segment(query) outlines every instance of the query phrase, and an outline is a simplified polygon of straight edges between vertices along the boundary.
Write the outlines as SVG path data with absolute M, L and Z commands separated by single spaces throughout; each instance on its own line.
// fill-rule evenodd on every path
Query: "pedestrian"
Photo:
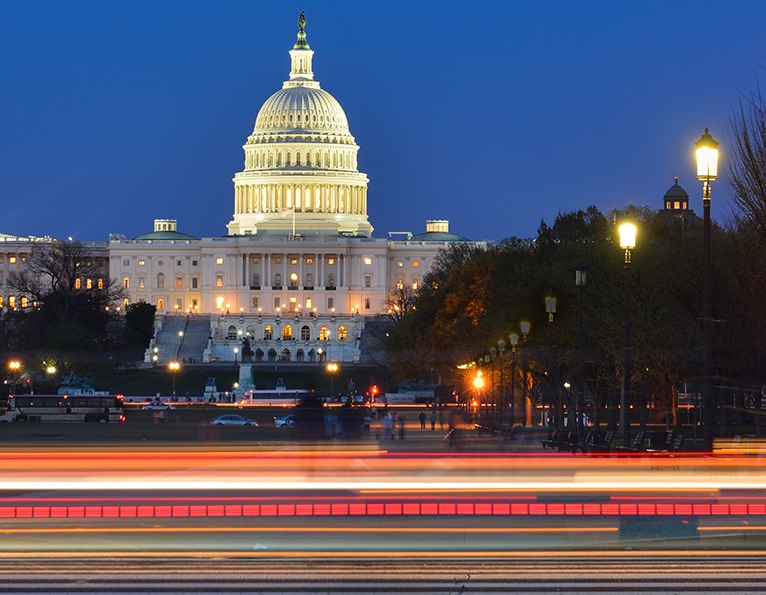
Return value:
M 391 440 L 393 437 L 393 420 L 391 415 L 388 411 L 383 418 L 382 422 L 383 430 L 383 434 L 384 440 Z
M 437 414 L 435 409 L 432 409 L 430 417 L 431 431 L 435 431 L 435 429 L 437 418 Z
M 402 442 L 404 440 L 405 424 L 405 420 L 404 416 L 399 416 L 398 422 L 399 428 L 399 438 Z
M 426 427 L 426 413 L 423 411 L 421 411 L 418 417 L 420 422 L 421 429 L 425 429 Z
M 365 435 L 369 435 L 372 418 L 371 419 L 370 415 L 365 415 L 363 418 L 363 430 Z

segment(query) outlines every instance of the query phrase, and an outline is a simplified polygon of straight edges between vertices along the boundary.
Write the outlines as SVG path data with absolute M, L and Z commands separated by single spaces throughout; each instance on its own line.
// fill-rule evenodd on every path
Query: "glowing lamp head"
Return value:
M 713 139 L 706 128 L 704 133 L 700 139 L 695 144 L 696 149 L 697 171 L 697 179 L 710 181 L 717 179 L 717 170 L 719 151 L 718 149 L 719 143 Z
M 620 247 L 625 250 L 631 250 L 635 248 L 637 229 L 635 225 L 631 223 L 624 223 L 619 226 Z

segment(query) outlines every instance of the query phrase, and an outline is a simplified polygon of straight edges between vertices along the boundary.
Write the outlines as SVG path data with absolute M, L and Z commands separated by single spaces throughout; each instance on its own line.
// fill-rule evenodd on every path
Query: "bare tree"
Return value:
M 740 212 L 739 217 L 743 218 L 756 230 L 760 237 L 766 239 L 766 104 L 758 85 L 756 88 L 741 98 L 729 121 L 730 129 L 730 146 L 727 153 L 728 180 L 731 185 L 733 202 Z

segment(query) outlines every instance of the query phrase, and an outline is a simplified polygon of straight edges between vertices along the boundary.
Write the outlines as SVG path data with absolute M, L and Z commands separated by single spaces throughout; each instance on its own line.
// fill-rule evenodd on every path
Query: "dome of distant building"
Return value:
M 664 204 L 666 210 L 688 210 L 689 206 L 689 195 L 678 183 L 678 178 L 676 175 L 674 185 L 670 187 L 664 196 Z
M 177 241 L 195 241 L 199 239 L 190 235 L 183 233 L 177 231 L 177 221 L 169 219 L 158 219 L 154 221 L 154 231 L 137 236 L 134 240 L 162 240 L 166 241 L 170 240 Z
M 257 115 L 253 131 L 243 148 L 245 153 L 245 168 L 234 176 L 235 196 L 234 215 L 227 227 L 229 235 L 247 235 L 264 234 L 294 237 L 341 235 L 370 237 L 373 229 L 367 217 L 367 175 L 357 170 L 357 155 L 359 148 L 350 132 L 347 117 L 339 102 L 315 81 L 312 68 L 313 52 L 306 41 L 305 18 L 301 12 L 297 42 L 290 51 L 291 67 L 289 78 L 280 89 L 265 101 Z
M 435 242 L 467 242 L 469 240 L 463 236 L 449 232 L 449 220 L 430 220 L 426 222 L 426 232 L 412 236 L 409 241 Z

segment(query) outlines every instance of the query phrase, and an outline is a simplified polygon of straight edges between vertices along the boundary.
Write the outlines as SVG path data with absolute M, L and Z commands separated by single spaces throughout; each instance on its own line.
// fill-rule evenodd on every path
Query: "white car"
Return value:
M 145 410 L 166 410 L 175 408 L 173 405 L 161 402 L 162 401 L 153 401 L 144 405 L 143 408 Z
M 297 427 L 297 419 L 294 414 L 290 414 L 285 416 L 277 418 L 278 417 L 274 417 L 274 423 L 276 428 L 291 427 Z
M 254 427 L 258 425 L 256 421 L 251 419 L 245 418 L 239 415 L 233 414 L 225 414 L 213 419 L 210 423 L 217 426 L 235 426 Z

